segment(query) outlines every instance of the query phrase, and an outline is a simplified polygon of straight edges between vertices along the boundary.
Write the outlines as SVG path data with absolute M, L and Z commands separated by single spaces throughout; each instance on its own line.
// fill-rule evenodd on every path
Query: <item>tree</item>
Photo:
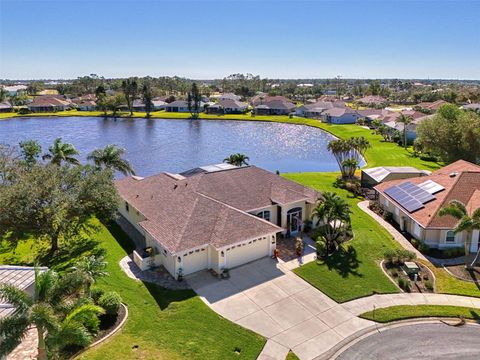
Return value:
M 153 109 L 153 103 L 152 101 L 153 97 L 151 89 L 151 86 L 149 82 L 145 82 L 142 88 L 142 98 L 144 105 L 145 103 L 146 117 L 149 118 L 150 114 Z
M 45 84 L 44 83 L 40 81 L 35 81 L 37 82 L 32 82 L 28 85 L 27 89 L 27 93 L 30 95 L 35 95 L 39 92 L 43 90 L 45 88 Z
M 352 178 L 354 174 L 355 170 L 352 171 L 352 167 L 357 168 L 361 161 L 361 157 L 365 155 L 366 150 L 370 147 L 369 141 L 363 137 L 353 137 L 349 139 L 341 139 L 333 140 L 329 143 L 327 148 L 334 156 L 339 166 L 343 178 Z
M 39 158 L 42 151 L 42 148 L 38 141 L 34 140 L 27 140 L 19 143 L 19 144 L 21 151 L 22 156 L 26 164 L 29 168 L 35 164 L 36 164 Z
M 201 95 L 196 84 L 197 83 L 193 83 L 191 89 L 191 90 L 188 94 L 187 100 L 189 112 L 191 113 L 191 117 L 195 119 L 198 118 L 199 113 L 201 110 L 200 106 L 201 100 Z
M 480 163 L 480 115 L 473 112 L 460 110 L 456 105 L 445 104 L 432 117 L 424 120 L 417 126 L 417 142 L 420 148 L 425 152 L 438 157 L 443 161 L 448 162 L 452 162 L 461 159 L 475 163 Z
M 106 91 L 104 86 L 103 85 L 99 85 L 95 90 L 95 95 L 97 98 L 97 99 L 102 96 L 104 96 L 106 95 Z
M 7 91 L 2 87 L 0 87 L 0 102 L 4 102 L 6 100 L 8 92 L 7 94 Z
M 10 181 L 0 185 L 0 237 L 8 234 L 6 241 L 15 242 L 22 234 L 29 233 L 36 241 L 48 243 L 50 248 L 49 253 L 50 257 L 45 260 L 46 264 L 58 250 L 61 243 L 67 246 L 69 242 L 80 237 L 92 229 L 91 218 L 95 216 L 102 221 L 111 221 L 116 215 L 118 200 L 118 195 L 113 182 L 113 173 L 109 170 L 99 170 L 89 166 L 77 166 L 73 167 L 49 164 L 36 164 L 28 171 L 17 170 Z
M 71 295 L 77 290 L 65 286 L 65 282 L 52 269 L 41 273 L 36 268 L 35 279 L 35 294 L 33 299 L 23 291 L 10 284 L 0 285 L 0 297 L 15 307 L 16 311 L 11 315 L 0 320 L 0 356 L 5 356 L 13 350 L 21 341 L 30 327 L 36 326 L 38 341 L 38 360 L 47 360 L 47 355 L 57 354 L 66 347 L 70 345 L 86 346 L 93 340 L 92 331 L 98 330 L 98 316 L 104 313 L 103 309 L 95 305 L 83 302 L 73 302 L 70 306 L 66 300 L 68 295 L 70 301 L 74 300 Z
M 122 158 L 126 150 L 123 148 L 118 147 L 115 145 L 111 144 L 102 149 L 97 149 L 92 152 L 88 155 L 87 160 L 93 161 L 96 166 L 100 168 L 105 168 L 118 171 L 126 175 L 134 175 L 135 173 L 133 168 L 128 160 Z
M 471 216 L 470 216 L 466 207 L 462 202 L 455 200 L 451 200 L 448 205 L 440 210 L 439 213 L 440 216 L 451 216 L 459 221 L 453 230 L 455 234 L 466 232 L 467 236 L 466 240 L 464 241 L 465 251 L 465 255 L 469 254 L 470 250 L 470 245 L 472 238 L 472 234 L 473 230 L 480 230 L 480 208 L 478 208 L 472 212 Z M 471 268 L 475 265 L 478 260 L 480 253 L 480 246 L 473 261 L 469 265 L 467 261 L 465 267 L 467 268 Z M 467 260 L 467 256 L 465 256 L 465 262 Z
M 409 115 L 405 115 L 402 113 L 399 117 L 397 121 L 403 124 L 403 137 L 402 141 L 405 149 L 407 148 L 407 128 L 409 124 L 413 121 L 413 117 Z
M 235 153 L 237 154 L 232 154 L 228 157 L 223 160 L 223 162 L 236 166 L 240 167 L 244 165 L 248 165 L 249 157 L 245 155 L 240 153 Z
M 104 277 L 108 275 L 108 272 L 106 271 L 107 263 L 103 256 L 99 256 L 91 255 L 83 259 L 74 267 L 72 269 L 75 273 L 75 275 L 83 279 L 85 284 L 87 293 L 88 293 L 90 297 L 90 288 L 100 277 Z
M 338 248 L 342 241 L 345 230 L 350 226 L 350 218 L 351 210 L 348 203 L 338 195 L 332 192 L 325 192 L 322 199 L 320 199 L 312 213 L 313 217 L 317 219 L 317 225 L 321 225 L 320 232 L 325 242 L 327 254 L 330 254 Z
M 78 165 L 80 164 L 79 160 L 75 156 L 80 154 L 73 145 L 69 143 L 63 143 L 61 138 L 57 138 L 54 142 L 54 144 L 48 148 L 49 153 L 43 155 L 43 159 L 50 159 L 51 164 L 60 165 L 63 163 Z
M 138 90 L 138 85 L 136 79 L 132 78 L 128 78 L 130 79 L 123 80 L 121 86 L 124 93 L 125 99 L 127 103 L 127 106 L 130 112 L 130 115 L 133 115 L 133 103 L 136 98 Z

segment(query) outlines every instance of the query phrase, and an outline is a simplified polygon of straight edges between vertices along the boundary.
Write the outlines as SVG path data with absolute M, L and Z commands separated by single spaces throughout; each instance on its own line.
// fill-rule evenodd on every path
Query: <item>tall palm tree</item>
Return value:
M 223 162 L 233 165 L 238 166 L 248 165 L 249 157 L 244 154 L 238 153 L 234 154 L 232 154 L 228 157 L 223 160 Z
M 79 153 L 76 148 L 72 144 L 68 143 L 64 143 L 61 138 L 57 138 L 54 142 L 54 144 L 48 148 L 49 153 L 43 155 L 42 159 L 49 159 L 51 163 L 56 165 L 60 165 L 64 162 L 69 164 L 78 165 L 80 164 L 79 160 L 74 156 L 79 155 Z
M 404 148 L 407 148 L 407 126 L 413 121 L 413 117 L 409 115 L 406 115 L 402 113 L 399 117 L 397 121 L 401 123 L 403 123 L 403 142 Z
M 126 175 L 135 175 L 135 172 L 128 160 L 122 158 L 126 151 L 124 148 L 117 147 L 116 145 L 111 144 L 102 149 L 97 149 L 92 152 L 88 155 L 87 160 L 93 161 L 96 166 L 100 168 L 107 168 L 118 171 Z
M 465 250 L 465 255 L 469 254 L 470 249 L 470 245 L 472 238 L 472 234 L 473 230 L 480 230 L 480 208 L 478 208 L 472 212 L 472 215 L 470 216 L 466 207 L 462 202 L 455 200 L 451 200 L 448 205 L 440 210 L 439 213 L 440 216 L 445 216 L 449 215 L 453 217 L 459 221 L 453 230 L 455 234 L 463 232 L 466 232 L 467 236 L 464 242 Z M 467 256 L 465 256 L 466 268 L 472 268 L 476 263 L 480 255 L 480 246 L 472 263 L 468 264 L 467 260 Z
M 67 294 L 69 289 L 62 288 L 63 283 L 54 271 L 50 270 L 40 273 L 36 268 L 35 275 L 35 294 L 33 299 L 23 291 L 10 284 L 0 285 L 0 297 L 15 307 L 14 313 L 0 320 L 0 356 L 5 356 L 9 353 L 22 341 L 30 327 L 34 326 L 37 330 L 38 344 L 38 360 L 47 360 L 47 353 L 57 352 L 70 345 L 87 346 L 93 338 L 89 329 L 98 330 L 98 315 L 104 313 L 103 309 L 87 302 L 66 306 L 61 294 Z M 61 309 L 67 312 L 62 314 Z
M 354 158 L 349 158 L 351 159 L 346 159 L 342 161 L 342 167 L 344 170 L 344 171 L 348 178 L 352 179 L 354 177 L 356 169 L 359 167 L 359 162 L 358 160 Z
M 320 230 L 325 242 L 327 253 L 332 253 L 340 244 L 344 231 L 351 221 L 350 216 L 351 212 L 350 205 L 342 198 L 338 194 L 331 192 L 325 192 L 322 199 L 318 203 L 312 214 L 317 220 L 317 225 L 321 225 Z

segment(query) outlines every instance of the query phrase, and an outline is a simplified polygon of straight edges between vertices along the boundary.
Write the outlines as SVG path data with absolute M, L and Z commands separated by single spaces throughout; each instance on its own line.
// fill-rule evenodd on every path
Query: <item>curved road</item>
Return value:
M 416 324 L 385 330 L 380 333 L 374 334 L 363 339 L 349 348 L 337 357 L 338 360 L 363 360 L 367 359 L 371 360 L 390 359 L 388 360 L 401 359 L 444 360 L 449 359 L 476 360 L 480 358 L 480 326 L 468 325 L 457 327 L 450 326 L 443 324 Z

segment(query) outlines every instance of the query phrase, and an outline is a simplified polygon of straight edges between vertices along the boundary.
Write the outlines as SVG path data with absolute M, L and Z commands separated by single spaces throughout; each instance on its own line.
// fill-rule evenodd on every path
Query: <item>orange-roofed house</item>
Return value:
M 477 252 L 480 234 L 478 230 L 473 231 L 469 239 L 467 233 L 454 234 L 453 230 L 459 221 L 451 216 L 438 216 L 440 209 L 448 205 L 450 201 L 457 200 L 465 204 L 470 214 L 476 209 L 480 207 L 480 166 L 465 161 L 459 160 L 432 173 L 428 176 L 406 179 L 388 181 L 375 186 L 380 206 L 392 214 L 394 220 L 402 230 L 431 247 L 441 249 L 464 246 L 466 240 L 470 245 L 470 252 Z

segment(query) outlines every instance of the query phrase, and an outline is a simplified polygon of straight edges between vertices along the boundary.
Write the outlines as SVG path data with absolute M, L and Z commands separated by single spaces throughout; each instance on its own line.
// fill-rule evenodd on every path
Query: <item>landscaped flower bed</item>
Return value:
M 382 262 L 382 266 L 384 270 L 393 281 L 405 292 L 428 293 L 434 293 L 434 279 L 433 275 L 427 267 L 421 263 L 413 261 L 416 257 L 415 253 L 405 250 L 395 250 L 385 252 L 385 261 Z

